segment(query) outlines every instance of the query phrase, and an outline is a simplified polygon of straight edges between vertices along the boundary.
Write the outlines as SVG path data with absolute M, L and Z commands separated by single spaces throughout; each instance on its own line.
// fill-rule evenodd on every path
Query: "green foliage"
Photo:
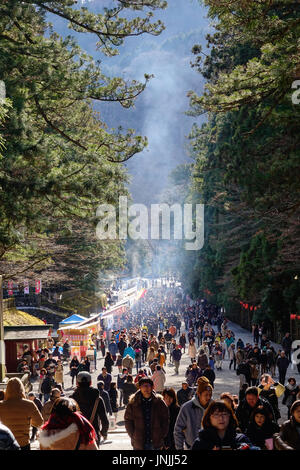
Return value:
M 208 112 L 208 122 L 200 128 L 194 124 L 190 137 L 192 155 L 195 161 L 193 165 L 191 195 L 193 199 L 206 205 L 205 232 L 205 246 L 197 255 L 191 269 L 191 257 L 187 255 L 183 279 L 188 287 L 193 288 L 195 296 L 207 295 L 209 299 L 227 306 L 230 311 L 236 311 L 240 300 L 253 305 L 260 304 L 259 319 L 271 318 L 287 329 L 289 313 L 298 309 L 299 287 L 297 276 L 300 267 L 299 248 L 299 172 L 300 168 L 299 141 L 300 108 L 291 102 L 292 82 L 300 77 L 299 43 L 300 7 L 298 3 L 290 1 L 267 2 L 227 1 L 206 0 L 205 4 L 209 7 L 209 14 L 216 23 L 216 33 L 207 37 L 210 56 L 205 56 L 198 44 L 194 48 L 195 60 L 193 65 L 207 79 L 206 92 L 200 97 L 193 91 L 189 92 L 191 108 L 189 114 L 196 116 Z
M 96 37 L 99 51 L 112 56 L 128 36 L 135 36 L 145 33 L 156 35 L 164 29 L 160 21 L 152 22 L 152 10 L 166 7 L 165 2 L 154 0 L 129 2 L 119 1 L 116 8 L 103 10 L 101 14 L 90 13 L 87 8 L 79 8 L 74 0 L 48 1 L 23 1 L 9 0 L 0 4 L 0 79 L 5 82 L 7 96 L 11 105 L 9 112 L 1 110 L 1 149 L 3 156 L 0 161 L 0 265 L 5 277 L 18 279 L 26 271 L 28 276 L 41 271 L 48 281 L 78 283 L 84 274 L 91 271 L 92 278 L 96 278 L 97 270 L 124 266 L 124 251 L 121 243 L 104 243 L 95 238 L 95 214 L 99 203 L 117 204 L 119 195 L 127 193 L 127 175 L 122 163 L 145 148 L 148 139 L 136 135 L 133 129 L 108 129 L 93 106 L 94 102 L 116 102 L 126 108 L 133 106 L 135 99 L 144 89 L 150 77 L 146 75 L 144 84 L 136 81 L 128 82 L 118 77 L 106 77 L 102 72 L 100 64 L 81 50 L 71 36 L 63 39 L 56 33 L 46 19 L 49 13 L 67 21 L 71 30 L 92 34 Z M 145 9 L 151 10 L 142 17 L 132 14 L 129 19 L 122 15 L 127 12 L 141 12 Z

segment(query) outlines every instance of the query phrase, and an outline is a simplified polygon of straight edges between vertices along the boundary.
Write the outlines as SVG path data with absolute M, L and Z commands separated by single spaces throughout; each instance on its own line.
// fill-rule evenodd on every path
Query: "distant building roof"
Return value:
M 26 340 L 45 339 L 48 337 L 49 329 L 54 327 L 52 325 L 48 325 L 42 324 L 44 325 L 39 325 L 17 326 L 4 326 L 4 340 L 19 340 L 21 341 Z

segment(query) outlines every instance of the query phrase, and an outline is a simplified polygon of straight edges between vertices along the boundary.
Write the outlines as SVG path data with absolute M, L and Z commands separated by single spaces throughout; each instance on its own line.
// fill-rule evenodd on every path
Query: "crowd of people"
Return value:
M 281 349 L 275 350 L 263 325 L 253 325 L 253 343 L 244 343 L 229 327 L 222 308 L 210 304 L 204 299 L 192 301 L 174 287 L 150 289 L 107 334 L 94 337 L 95 359 L 94 369 L 97 370 L 97 351 L 101 353 L 103 364 L 97 376 L 97 387 L 92 386 L 91 364 L 87 357 L 79 361 L 76 356 L 70 357 L 70 347 L 67 341 L 61 346 L 39 352 L 43 360 L 39 372 L 39 385 L 38 394 L 30 392 L 27 397 L 19 379 L 10 379 L 0 403 L 0 439 L 3 447 L 28 449 L 33 439 L 39 439 L 40 449 L 86 449 L 97 450 L 107 439 L 109 427 L 114 426 L 119 410 L 124 410 L 125 427 L 134 450 L 195 450 L 242 449 L 261 450 L 300 449 L 300 389 L 294 376 L 286 377 L 291 358 L 292 344 L 289 332 L 284 336 Z M 226 374 L 227 367 L 236 373 L 236 395 L 225 391 L 220 394 L 215 392 L 215 382 L 219 375 Z M 174 376 L 182 376 L 181 389 L 168 386 L 167 366 L 174 371 Z M 22 413 L 17 411 L 19 420 L 15 420 L 13 415 L 18 406 L 30 416 L 30 424 L 22 422 Z M 277 422 L 282 418 L 279 405 L 279 398 L 287 408 L 287 418 L 281 425 Z M 71 390 L 65 391 L 64 377 L 68 372 L 72 380 Z M 182 367 L 182 357 L 188 358 L 188 366 Z

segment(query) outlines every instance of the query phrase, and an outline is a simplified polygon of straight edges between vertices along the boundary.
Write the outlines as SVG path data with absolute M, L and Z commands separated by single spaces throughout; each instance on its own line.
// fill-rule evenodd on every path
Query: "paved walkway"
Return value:
M 213 398 L 217 399 L 222 392 L 228 392 L 234 394 L 238 394 L 239 390 L 239 377 L 233 369 L 229 370 L 229 361 L 226 355 L 224 362 L 222 371 L 215 371 L 216 376 L 215 385 L 213 393 Z M 109 432 L 107 441 L 101 445 L 101 450 L 132 450 L 129 438 L 124 427 L 124 406 L 119 411 L 117 417 L 117 426 L 115 430 Z M 186 352 L 182 357 L 179 370 L 179 375 L 174 375 L 174 367 L 167 361 L 166 371 L 167 375 L 165 386 L 173 387 L 177 392 L 181 387 L 182 380 L 185 380 L 184 375 L 188 365 L 191 363 L 186 348 Z M 240 338 L 245 342 L 253 343 L 252 334 L 238 325 L 229 321 L 228 328 L 234 331 L 236 341 Z M 92 370 L 93 387 L 97 387 L 97 377 L 101 372 L 104 361 L 99 351 L 96 371 Z M 277 422 L 280 424 L 287 419 L 287 407 L 281 404 L 283 398 L 279 398 L 279 403 L 282 418 Z M 67 396 L 71 394 L 73 390 L 71 387 L 71 378 L 68 373 L 65 377 L 65 392 Z M 290 376 L 295 376 L 298 383 L 300 379 L 297 369 L 293 370 L 291 364 L 287 372 L 287 378 Z M 112 374 L 115 381 L 119 370 L 115 366 Z M 38 441 L 35 441 L 32 446 L 33 449 L 39 449 Z M 272 344 L 277 351 L 280 347 L 280 345 L 273 343 Z M 34 383 L 34 391 L 37 391 L 37 385 Z

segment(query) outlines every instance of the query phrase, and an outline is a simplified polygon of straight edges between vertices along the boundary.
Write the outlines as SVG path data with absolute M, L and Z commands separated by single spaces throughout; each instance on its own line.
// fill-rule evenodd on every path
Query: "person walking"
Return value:
M 212 394 L 212 387 L 208 379 L 204 377 L 199 377 L 197 384 L 197 390 L 195 396 L 190 400 L 182 405 L 175 424 L 174 431 L 175 446 L 177 450 L 191 449 L 195 440 L 198 435 L 198 431 L 201 427 L 201 424 L 204 413 L 211 400 Z
M 169 410 L 162 397 L 154 393 L 154 386 L 153 381 L 149 378 L 145 377 L 140 379 L 139 384 L 139 389 L 131 398 L 126 408 L 124 418 L 126 430 L 131 440 L 133 450 L 160 450 L 164 448 L 164 442 L 167 436 L 169 428 Z
M 257 408 L 264 409 L 268 415 L 271 421 L 275 421 L 275 416 L 272 407 L 269 402 L 265 399 L 259 396 L 259 392 L 257 387 L 249 387 L 245 393 L 245 399 L 240 402 L 236 410 L 236 416 L 238 420 L 241 431 L 245 433 L 245 431 L 249 425 L 251 415 Z
M 180 406 L 178 404 L 175 390 L 172 388 L 165 388 L 162 394 L 164 401 L 168 407 L 169 411 L 169 417 L 170 421 L 169 428 L 167 436 L 164 441 L 164 450 L 175 450 L 174 431 L 175 424 L 180 410 Z
M 182 333 L 180 337 L 179 338 L 179 343 L 182 349 L 183 349 L 183 353 L 185 354 L 186 350 L 186 337 L 185 333 Z
M 106 440 L 109 426 L 105 406 L 98 389 L 92 387 L 92 378 L 90 373 L 86 371 L 82 371 L 77 376 L 77 384 L 75 391 L 69 396 L 76 401 L 82 414 L 92 425 L 96 433 L 96 440 L 98 446 L 100 444 L 101 436 Z
M 49 398 L 49 399 L 43 406 L 41 412 L 44 422 L 48 421 L 49 417 L 50 417 L 53 405 L 56 399 L 60 398 L 61 396 L 61 391 L 57 388 L 53 388 L 51 391 Z
M 39 436 L 40 450 L 98 450 L 98 447 L 96 443 L 96 434 L 94 429 L 90 422 L 79 412 L 78 406 L 73 399 L 64 397 L 56 400 L 49 419 L 42 428 Z
M 79 373 L 79 366 L 80 364 L 78 359 L 76 355 L 74 355 L 71 361 L 69 366 L 70 368 L 70 374 L 72 378 L 72 387 L 73 387 L 75 379 L 76 378 L 78 373 Z
M 104 390 L 104 383 L 103 381 L 99 381 L 97 384 L 97 388 L 98 388 L 101 398 L 103 399 L 106 411 L 106 413 L 110 415 L 111 417 L 113 414 L 109 394 L 108 392 Z
M 104 389 L 108 392 L 110 388 L 110 384 L 112 380 L 112 375 L 109 373 L 108 372 L 106 367 L 104 367 L 102 368 L 102 372 L 97 378 L 97 382 L 99 381 L 103 381 L 104 383 Z
M 62 361 L 59 358 L 57 361 L 57 365 L 55 370 L 54 379 L 56 383 L 56 384 L 60 384 L 64 390 L 64 370 Z
M 36 396 L 34 392 L 29 392 L 28 395 L 28 399 L 32 401 L 37 407 L 40 413 L 42 414 L 42 410 L 43 406 L 40 400 Z M 30 440 L 30 442 L 34 442 L 35 439 L 37 435 L 38 429 L 37 427 L 33 426 L 32 425 L 32 430 Z
M 182 388 L 177 391 L 177 399 L 179 406 L 181 406 L 192 398 L 194 391 L 192 387 L 191 388 L 185 380 L 183 383 L 182 381 Z
M 285 381 L 287 370 L 289 366 L 289 359 L 286 357 L 285 352 L 286 351 L 281 351 L 280 355 L 277 360 L 277 365 L 279 376 L 279 382 L 283 385 L 285 385 Z
M 300 389 L 296 382 L 296 380 L 294 377 L 290 377 L 287 381 L 288 382 L 285 388 L 282 404 L 286 405 L 288 410 L 288 419 L 290 419 L 290 409 L 292 405 L 297 399 L 297 394 L 299 393 Z
M 287 332 L 284 337 L 281 343 L 286 356 L 290 364 L 291 360 L 291 356 L 292 344 L 293 341 L 289 332 Z
M 112 372 L 112 368 L 115 362 L 112 355 L 109 351 L 107 351 L 104 362 L 104 366 L 109 374 L 113 373 Z
M 30 400 L 26 399 L 25 389 L 23 384 L 19 378 L 13 377 L 8 380 L 4 395 L 4 400 L 0 402 L 0 421 L 11 430 L 22 450 L 30 450 L 30 425 L 39 428 L 43 423 L 43 418 L 36 405 Z
M 133 376 L 128 374 L 123 386 L 123 402 L 125 406 L 127 406 L 129 402 L 130 396 L 136 393 L 137 389 L 136 385 L 133 382 Z
M 153 387 L 155 392 L 158 393 L 162 394 L 163 388 L 164 390 L 164 386 L 166 379 L 166 375 L 164 371 L 163 373 L 163 370 L 160 365 L 157 365 L 153 374 L 151 378 L 153 382 Z
M 182 355 L 180 348 L 178 344 L 176 344 L 175 348 L 173 351 L 172 355 L 175 368 L 175 375 L 178 375 L 179 373 L 179 368 Z
M 192 362 L 196 360 L 197 352 L 197 351 L 194 339 L 190 339 L 189 341 L 188 350 L 188 354 Z

